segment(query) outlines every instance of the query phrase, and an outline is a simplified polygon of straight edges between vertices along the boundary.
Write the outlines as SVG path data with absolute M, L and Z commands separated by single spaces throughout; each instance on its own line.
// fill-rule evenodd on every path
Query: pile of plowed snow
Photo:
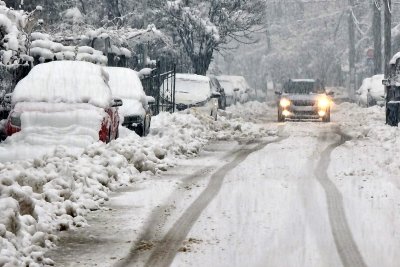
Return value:
M 216 123 L 211 117 L 203 115 L 192 109 L 188 114 L 177 113 L 173 114 L 163 113 L 153 118 L 151 133 L 147 138 L 140 138 L 132 132 L 123 131 L 124 137 L 106 144 L 98 142 L 86 147 L 80 155 L 64 146 L 58 146 L 50 153 L 37 159 L 0 163 L 0 266 L 36 266 L 53 264 L 52 260 L 44 257 L 45 250 L 54 246 L 55 232 L 86 225 L 85 216 L 89 211 L 99 209 L 108 198 L 109 192 L 115 188 L 139 181 L 150 175 L 154 175 L 175 165 L 179 158 L 196 155 L 210 139 L 254 139 L 274 135 L 275 131 L 247 122 L 231 113 L 233 120 L 221 115 Z M 248 103 L 240 109 L 253 109 L 255 104 Z

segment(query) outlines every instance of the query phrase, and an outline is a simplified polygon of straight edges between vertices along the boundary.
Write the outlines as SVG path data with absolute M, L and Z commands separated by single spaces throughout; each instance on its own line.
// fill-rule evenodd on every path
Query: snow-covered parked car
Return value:
M 119 116 L 117 107 L 122 106 L 122 100 L 113 98 L 108 83 L 108 75 L 101 66 L 86 62 L 70 61 L 55 61 L 35 66 L 27 76 L 17 84 L 12 96 L 12 109 L 8 117 L 6 129 L 7 137 L 18 133 L 31 142 L 34 138 L 37 142 L 54 144 L 63 139 L 63 144 L 83 146 L 97 140 L 108 142 L 118 137 Z
M 243 76 L 236 76 L 222 75 L 217 77 L 221 85 L 224 89 L 227 96 L 227 104 L 228 106 L 234 104 L 238 102 L 243 103 L 247 102 L 249 100 L 249 96 L 248 93 L 251 89 L 246 80 Z
M 131 69 L 118 67 L 107 67 L 106 70 L 109 75 L 109 83 L 113 96 L 122 99 L 123 103 L 122 107 L 119 108 L 119 112 L 122 126 L 134 131 L 140 136 L 145 136 L 150 132 L 151 116 L 151 112 L 148 105 L 154 103 L 154 98 L 146 95 L 139 77 L 139 73 Z
M 384 74 L 378 74 L 363 80 L 361 87 L 357 90 L 356 95 L 356 100 L 359 106 L 367 107 L 375 105 L 384 106 L 385 104 L 385 88 L 382 82 L 384 78 Z
M 209 77 L 199 75 L 191 74 L 184 74 L 178 73 L 176 75 L 175 104 L 178 111 L 184 110 L 190 108 L 194 108 L 207 114 L 211 116 L 217 121 L 218 99 L 220 96 L 220 92 L 213 91 L 210 79 Z

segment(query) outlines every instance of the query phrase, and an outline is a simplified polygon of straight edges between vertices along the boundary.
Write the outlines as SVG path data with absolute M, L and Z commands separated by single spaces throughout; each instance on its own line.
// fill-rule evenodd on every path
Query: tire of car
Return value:
M 330 110 L 328 110 L 327 114 L 323 117 L 322 121 L 325 122 L 330 122 Z
M 116 135 L 115 134 L 115 139 L 118 139 L 119 137 L 119 126 L 117 126 Z
M 144 136 L 147 136 L 149 133 L 150 132 L 151 118 L 150 116 L 146 116 L 144 123 L 145 127 L 144 125 Z
M 388 103 L 386 107 L 386 122 L 389 126 L 393 126 L 397 127 L 399 123 L 399 107 L 397 103 L 395 104 Z
M 278 122 L 284 122 L 285 120 L 280 109 L 278 109 Z
M 111 134 L 112 132 L 111 127 L 108 129 L 108 133 L 106 143 L 110 143 L 111 141 Z

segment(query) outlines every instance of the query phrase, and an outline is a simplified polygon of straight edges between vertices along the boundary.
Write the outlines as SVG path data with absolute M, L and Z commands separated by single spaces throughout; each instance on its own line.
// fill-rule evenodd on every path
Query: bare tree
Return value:
M 354 0 L 349 0 L 349 4 L 350 8 L 349 7 L 348 22 L 349 44 L 349 88 L 350 98 L 354 98 L 356 84 L 355 83 L 355 63 L 356 57 L 355 36 L 355 17 L 353 9 L 354 4 Z
M 256 31 L 261 27 L 263 21 L 264 1 L 260 0 L 244 0 L 240 1 L 224 0 L 209 0 L 205 1 L 193 0 L 191 1 L 169 1 L 164 11 L 167 16 L 168 25 L 172 26 L 172 31 L 175 31 L 179 37 L 181 43 L 191 60 L 195 73 L 205 75 L 211 62 L 214 52 L 219 50 L 231 40 L 235 40 L 239 42 L 253 42 L 251 34 Z
M 378 74 L 382 73 L 382 39 L 381 18 L 381 9 L 382 5 L 380 0 L 374 0 L 373 2 L 372 0 L 373 17 L 373 21 L 372 28 L 374 43 L 374 74 Z
M 391 15 L 392 9 L 391 0 L 383 0 L 384 10 L 384 38 L 385 36 L 384 43 L 384 67 L 385 77 L 388 77 L 390 70 L 389 62 L 391 58 Z

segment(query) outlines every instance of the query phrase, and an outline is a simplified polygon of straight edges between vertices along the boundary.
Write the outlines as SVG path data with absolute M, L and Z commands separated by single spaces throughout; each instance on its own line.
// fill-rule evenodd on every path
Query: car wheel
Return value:
M 330 111 L 327 112 L 327 113 L 322 119 L 323 122 L 330 122 Z
M 119 137 L 119 127 L 118 125 L 115 137 L 115 139 L 118 139 Z
M 278 122 L 284 122 L 285 120 L 284 116 L 281 114 L 281 110 L 279 108 L 278 110 Z
M 386 123 L 391 126 L 398 126 L 399 122 L 399 108 L 397 103 L 388 103 L 386 107 Z
M 106 143 L 110 143 L 111 141 L 111 132 L 112 134 L 111 126 L 108 130 L 108 134 L 107 138 Z

